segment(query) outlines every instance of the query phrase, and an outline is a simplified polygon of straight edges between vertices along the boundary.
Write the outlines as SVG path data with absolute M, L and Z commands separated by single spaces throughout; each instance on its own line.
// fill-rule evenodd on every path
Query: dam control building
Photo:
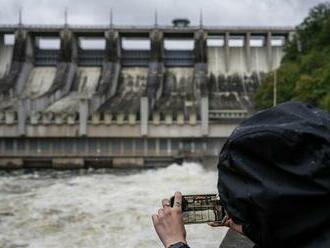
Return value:
M 171 26 L 117 26 L 112 25 L 96 26 L 52 25 L 0 25 L 0 168 L 26 168 L 35 167 L 68 168 L 142 166 L 160 166 L 176 160 L 187 159 L 197 160 L 202 159 L 211 161 L 216 158 L 221 147 L 234 128 L 254 111 L 254 96 L 263 76 L 279 67 L 284 52 L 283 48 L 294 32 L 292 27 L 224 27 L 190 26 L 186 19 L 176 19 Z

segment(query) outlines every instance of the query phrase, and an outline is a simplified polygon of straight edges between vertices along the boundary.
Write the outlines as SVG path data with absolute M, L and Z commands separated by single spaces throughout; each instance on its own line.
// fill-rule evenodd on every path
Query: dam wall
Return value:
M 0 25 L 0 168 L 47 167 L 61 168 L 97 166 L 101 167 L 122 166 L 126 164 L 146 166 L 166 164 L 170 161 L 211 159 L 213 162 L 226 139 L 237 125 L 254 113 L 255 94 L 264 76 L 278 68 L 284 55 L 284 48 L 294 31 L 289 27 L 218 27 L 196 26 L 84 26 Z
M 5 41 L 5 36 L 3 35 L 1 36 L 0 37 L 0 77 L 3 77 L 8 72 L 10 68 L 13 55 L 13 51 L 14 47 L 13 48 L 13 43 L 9 43 L 8 38 Z

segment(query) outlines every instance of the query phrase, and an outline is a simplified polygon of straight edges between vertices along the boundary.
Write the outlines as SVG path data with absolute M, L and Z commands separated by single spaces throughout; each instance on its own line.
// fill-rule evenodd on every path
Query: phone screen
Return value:
M 220 204 L 220 198 L 215 194 L 203 194 L 199 195 L 182 195 L 182 205 L 183 219 L 185 224 L 196 224 L 214 222 L 221 222 L 225 215 L 224 211 Z M 171 197 L 171 206 L 175 205 L 174 204 L 174 197 Z

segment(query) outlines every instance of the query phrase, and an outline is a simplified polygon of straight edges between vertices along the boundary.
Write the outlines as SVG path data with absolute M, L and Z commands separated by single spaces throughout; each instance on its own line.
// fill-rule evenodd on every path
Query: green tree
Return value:
M 330 36 L 330 3 L 322 3 L 311 9 L 308 16 L 296 29 L 295 35 L 291 41 L 289 41 L 285 49 L 286 54 L 283 59 L 280 67 L 277 72 L 278 78 L 278 83 L 277 87 L 278 91 L 278 103 L 293 100 L 297 100 L 316 105 L 326 110 L 330 111 Z M 256 97 L 256 108 L 261 109 L 271 107 L 273 103 L 273 95 L 274 71 L 264 78 L 262 85 L 258 89 Z

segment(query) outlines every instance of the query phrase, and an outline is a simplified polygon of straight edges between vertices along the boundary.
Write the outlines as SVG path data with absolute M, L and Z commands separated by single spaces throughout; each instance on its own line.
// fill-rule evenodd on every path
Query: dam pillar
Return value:
M 198 30 L 200 31 L 195 32 L 194 38 L 195 42 L 194 51 L 195 60 L 194 73 L 194 77 L 193 92 L 197 93 L 196 97 L 200 99 L 203 95 L 204 96 L 208 95 L 207 78 L 207 33 L 202 30 Z
M 116 93 L 119 77 L 121 65 L 120 66 L 121 50 L 121 46 L 120 37 L 118 32 L 113 30 L 109 30 L 105 32 L 106 44 L 106 54 L 104 60 L 103 68 L 101 85 L 106 90 L 104 92 L 107 98 L 112 96 Z
M 266 41 L 267 57 L 268 69 L 270 73 L 273 69 L 273 58 L 272 41 L 272 34 L 271 32 L 267 32 Z
M 64 62 L 68 63 L 75 62 L 77 63 L 78 57 L 78 50 L 76 40 L 74 39 L 72 31 L 68 30 L 69 29 L 65 29 L 60 32 L 60 38 L 61 42 L 60 46 L 59 59 L 60 62 Z
M 119 34 L 118 32 L 111 29 L 105 32 L 106 44 L 106 52 L 105 61 L 110 62 L 116 63 L 120 62 L 121 52 L 121 46 Z
M 163 63 L 164 54 L 163 39 L 163 34 L 161 31 L 157 30 L 153 30 L 150 34 L 151 47 L 150 56 L 150 61 L 152 62 Z
M 23 64 L 22 65 L 22 66 L 17 79 L 15 87 L 15 91 L 16 95 L 20 95 L 22 92 L 24 88 L 24 86 L 28 79 L 30 73 L 33 68 L 34 56 L 34 48 L 33 39 L 32 37 L 27 31 L 23 30 L 18 30 L 16 33 L 15 38 L 15 42 L 17 45 L 15 43 L 14 49 L 14 54 L 15 58 L 14 59 L 19 56 L 23 56 L 19 58 L 16 59 Z
M 143 97 L 141 98 L 140 109 L 140 116 L 141 134 L 143 136 L 147 136 L 148 134 L 148 129 L 149 111 L 149 104 L 148 99 L 147 97 Z
M 252 67 L 251 50 L 251 34 L 249 31 L 247 34 L 246 32 L 245 39 L 245 50 L 246 64 L 247 72 L 250 73 L 252 72 Z
M 26 127 L 27 109 L 27 104 L 28 100 L 21 99 L 18 103 L 18 113 L 17 111 L 18 124 L 17 131 L 19 136 L 21 136 L 25 135 L 26 131 Z
M 13 52 L 9 70 L 8 69 L 7 75 L 2 75 L 1 79 L 0 80 L 0 86 L 4 84 L 8 86 L 4 88 L 0 87 L 0 91 L 1 99 L 2 100 L 13 97 L 14 93 L 14 88 L 22 66 L 25 60 L 25 44 L 26 42 L 24 32 L 21 30 L 19 30 L 15 32 L 15 39 Z M 4 40 L 4 36 L 2 36 L 3 38 Z M 3 39 L 3 43 L 5 42 Z
M 88 99 L 81 99 L 79 105 L 79 135 L 82 136 L 86 136 L 87 134 L 88 116 Z
M 162 93 L 163 85 L 163 81 L 164 65 L 163 60 L 164 56 L 163 37 L 163 33 L 157 29 L 150 32 L 151 49 L 150 54 L 150 59 L 148 75 L 147 91 L 147 95 L 149 99 L 150 103 L 150 109 L 154 109 L 153 108 L 156 102 L 160 97 Z
M 21 63 L 26 61 L 26 57 L 27 37 L 27 31 L 20 29 L 15 32 L 15 38 L 13 54 L 13 62 L 21 62 Z
M 22 66 L 17 79 L 15 87 L 15 91 L 16 95 L 20 95 L 22 92 L 30 74 L 31 70 L 33 69 L 34 57 L 34 44 L 32 36 L 26 31 L 22 30 L 17 30 L 15 37 L 15 42 L 18 44 L 13 48 L 17 51 L 14 51 L 16 57 L 20 55 L 23 57 L 17 58 L 18 61 L 23 62 Z M 21 99 L 18 101 L 17 112 L 17 134 L 20 136 L 25 135 L 26 129 L 26 122 L 28 106 L 27 107 L 28 100 Z
M 57 68 L 56 76 L 53 84 L 57 84 L 62 85 L 61 91 L 61 95 L 69 93 L 72 87 L 77 69 L 78 59 L 78 46 L 76 38 L 73 33 L 73 32 L 67 29 L 63 29 L 60 34 L 61 42 L 61 46 L 59 56 L 59 64 Z
M 105 44 L 105 50 L 103 59 L 101 75 L 99 85 L 97 89 L 96 94 L 91 98 L 90 102 L 90 106 L 89 113 L 96 111 L 106 101 L 113 96 L 114 96 L 118 87 L 118 83 L 121 65 L 120 64 L 121 50 L 120 37 L 118 32 L 111 29 L 104 32 Z
M 225 68 L 226 74 L 228 74 L 230 70 L 230 45 L 229 47 L 230 33 L 228 32 L 226 32 L 224 36 L 224 41 L 225 57 Z
M 5 40 L 5 35 L 4 34 L 0 34 L 0 46 L 2 49 L 5 45 L 5 41 L 4 38 Z
M 203 136 L 208 136 L 209 132 L 209 98 L 207 97 L 202 97 L 201 100 L 201 131 Z
M 194 43 L 195 43 L 194 47 L 195 63 L 207 63 L 207 33 L 202 30 L 198 30 L 200 31 L 195 32 L 194 37 Z
M 33 63 L 34 61 L 34 41 L 32 36 L 27 32 L 26 33 L 26 41 L 27 39 L 26 48 L 26 52 L 25 61 L 28 62 Z
M 0 34 L 0 49 L 3 50 L 5 49 L 5 36 L 4 34 Z M 5 75 L 8 70 L 7 65 L 4 69 L 3 71 L 3 68 L 0 68 L 0 78 L 1 78 Z M 1 65 L 1 67 L 4 67 L 4 65 Z

